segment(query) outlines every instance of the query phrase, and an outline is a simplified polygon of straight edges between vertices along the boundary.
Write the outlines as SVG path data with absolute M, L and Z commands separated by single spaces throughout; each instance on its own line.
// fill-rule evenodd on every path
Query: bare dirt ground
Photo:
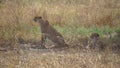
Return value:
M 111 52 L 112 51 L 107 51 L 107 50 L 103 52 L 100 52 L 95 50 L 81 49 L 81 48 L 77 46 L 77 47 L 60 48 L 54 49 L 35 49 L 31 48 L 26 44 L 21 44 L 23 45 L 19 45 L 19 47 L 13 50 L 1 51 L 0 52 L 0 68 L 119 68 L 120 66 L 120 54 Z

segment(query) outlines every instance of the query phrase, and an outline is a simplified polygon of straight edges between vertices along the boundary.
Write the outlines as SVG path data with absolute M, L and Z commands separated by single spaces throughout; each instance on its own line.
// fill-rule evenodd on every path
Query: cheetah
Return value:
M 42 48 L 47 48 L 45 46 L 46 38 L 47 38 L 52 41 L 55 45 L 54 47 L 57 48 L 61 47 L 65 47 L 68 46 L 65 42 L 63 36 L 54 28 L 52 28 L 54 27 L 50 25 L 48 20 L 43 20 L 42 17 L 38 16 L 37 16 L 35 17 L 34 17 L 33 21 L 34 19 L 34 21 L 39 23 L 41 30 L 42 35 L 41 44 Z

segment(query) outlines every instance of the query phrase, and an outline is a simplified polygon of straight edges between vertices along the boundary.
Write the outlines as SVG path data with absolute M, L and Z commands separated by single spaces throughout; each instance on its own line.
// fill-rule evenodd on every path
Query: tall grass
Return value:
M 0 38 L 8 40 L 11 39 L 17 40 L 20 36 L 21 37 L 25 39 L 39 39 L 40 37 L 39 25 L 38 24 L 33 22 L 34 15 L 35 16 L 41 16 L 49 21 L 51 25 L 55 26 L 56 29 L 64 35 L 69 37 L 73 35 L 88 35 L 93 32 L 96 32 L 101 34 L 102 35 L 110 33 L 115 32 L 115 29 L 120 26 L 120 19 L 119 21 L 120 9 L 116 8 L 119 7 L 119 4 L 115 4 L 117 3 L 113 1 L 112 2 L 106 1 L 105 2 L 93 0 L 60 0 L 62 1 L 54 0 L 6 0 L 2 2 L 0 6 L 0 30 Z M 112 5 L 114 6 L 114 10 L 113 7 L 109 7 Z
M 120 11 L 119 6 L 120 8 L 119 0 L 68 0 L 0 0 L 0 48 L 1 50 L 1 45 L 8 45 L 12 47 L 12 49 L 17 42 L 18 44 L 18 42 L 21 37 L 24 41 L 28 41 L 30 40 L 32 42 L 36 41 L 40 41 L 41 35 L 40 28 L 38 23 L 33 22 L 33 18 L 36 16 L 42 16 L 44 20 L 48 20 L 53 27 L 64 36 L 66 44 L 70 44 L 70 48 L 66 49 L 36 49 L 29 49 L 30 45 L 26 45 L 21 44 L 17 46 L 16 50 L 9 50 L 6 52 L 1 52 L 0 50 L 0 67 L 7 68 L 21 68 L 21 67 L 25 68 L 29 67 L 30 68 L 38 67 L 49 68 L 79 68 L 119 68 L 120 60 L 120 55 L 118 54 L 113 53 L 108 49 L 110 48 L 107 49 L 103 52 L 99 52 L 91 49 L 91 50 L 82 48 L 82 46 L 87 45 L 88 39 L 91 33 L 99 33 L 102 38 L 103 44 L 105 41 L 105 47 L 108 46 L 113 46 L 113 50 L 114 50 L 119 53 L 120 36 Z M 110 39 L 109 36 L 113 36 Z

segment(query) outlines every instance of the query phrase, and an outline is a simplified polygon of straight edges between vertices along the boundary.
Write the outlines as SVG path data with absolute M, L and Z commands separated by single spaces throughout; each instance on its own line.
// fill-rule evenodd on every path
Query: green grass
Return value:
M 110 33 L 111 34 L 119 30 L 117 29 L 119 28 L 111 28 L 107 26 L 99 27 L 93 27 L 89 28 L 83 27 L 77 27 L 63 26 L 54 25 L 54 28 L 64 36 L 69 36 L 82 35 L 87 36 L 91 34 L 92 33 L 99 33 L 102 37 L 102 35 L 106 35 Z M 11 37 L 19 32 L 24 36 L 24 34 L 29 36 L 30 35 L 34 35 L 32 36 L 36 37 L 41 34 L 39 25 L 34 26 L 22 24 L 23 25 L 16 27 L 18 28 L 12 28 L 9 30 L 10 29 L 2 30 L 1 33 L 1 37 L 4 36 L 2 37 L 6 38 L 9 37 L 7 38 Z
M 64 35 L 71 35 L 69 36 L 76 35 L 88 35 L 92 33 L 100 33 L 98 34 L 102 35 L 110 33 L 114 33 L 117 29 L 118 28 L 113 29 L 115 28 L 111 28 L 107 26 L 99 27 L 93 27 L 89 28 L 83 27 L 75 27 L 63 26 L 65 27 L 58 26 L 54 26 L 58 31 Z

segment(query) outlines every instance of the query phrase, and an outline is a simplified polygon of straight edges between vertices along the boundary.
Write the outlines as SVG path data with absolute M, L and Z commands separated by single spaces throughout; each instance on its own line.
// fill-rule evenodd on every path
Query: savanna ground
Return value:
M 118 0 L 87 0 L 59 0 L 61 1 L 55 0 L 0 0 L 0 68 L 119 68 L 120 66 L 120 13 L 120 1 Z M 30 47 L 35 45 L 39 45 L 41 36 L 39 24 L 34 22 L 33 20 L 34 16 L 42 16 L 44 19 L 49 21 L 52 26 L 58 30 L 64 37 L 67 44 L 69 44 L 69 48 L 46 49 L 32 48 Z M 105 49 L 104 51 L 100 51 L 95 49 L 84 48 L 88 45 L 89 37 L 91 33 L 99 33 L 102 41 L 104 43 Z M 51 44 L 49 41 L 48 45 Z

